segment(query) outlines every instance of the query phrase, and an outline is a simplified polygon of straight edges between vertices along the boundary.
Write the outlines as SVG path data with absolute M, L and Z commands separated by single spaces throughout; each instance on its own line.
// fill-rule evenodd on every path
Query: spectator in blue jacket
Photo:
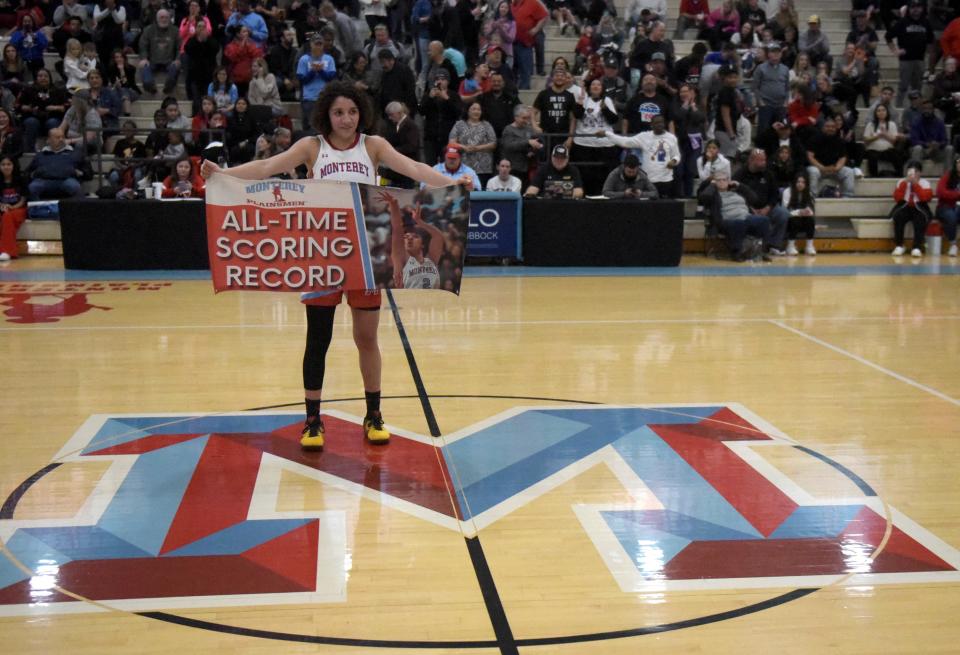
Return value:
M 246 26 L 251 32 L 250 38 L 259 47 L 264 50 L 268 36 L 268 29 L 265 20 L 257 13 L 252 11 L 249 0 L 237 0 L 237 10 L 231 15 L 226 24 L 225 29 L 228 39 L 232 39 L 239 31 L 241 27 Z
M 918 161 L 929 160 L 947 165 L 952 162 L 953 148 L 948 143 L 945 123 L 935 114 L 932 100 L 924 99 L 920 106 L 920 115 L 915 118 L 911 124 L 909 137 L 911 148 L 911 159 Z
M 336 65 L 334 59 L 324 51 L 322 34 L 316 33 L 310 39 L 310 53 L 302 56 L 297 65 L 297 76 L 301 83 L 302 93 L 301 105 L 303 126 L 305 130 L 310 129 L 310 121 L 315 103 L 320 93 L 330 81 L 336 77 Z
M 24 63 L 35 77 L 36 72 L 44 67 L 43 53 L 48 44 L 48 40 L 41 30 L 36 29 L 33 18 L 30 14 L 26 13 L 21 18 L 20 26 L 11 34 L 10 42 L 16 49 Z
M 35 200 L 46 198 L 63 198 L 83 195 L 80 180 L 80 154 L 82 150 L 75 150 L 66 143 L 63 129 L 53 128 L 48 133 L 46 146 L 32 158 L 28 172 L 32 180 L 28 185 L 30 199 Z
M 112 88 L 104 86 L 102 73 L 98 69 L 94 69 L 89 72 L 87 79 L 90 86 L 88 94 L 101 120 L 103 127 L 111 131 L 104 136 L 111 136 L 119 126 L 119 118 L 123 112 L 123 105 L 122 98 L 118 92 Z

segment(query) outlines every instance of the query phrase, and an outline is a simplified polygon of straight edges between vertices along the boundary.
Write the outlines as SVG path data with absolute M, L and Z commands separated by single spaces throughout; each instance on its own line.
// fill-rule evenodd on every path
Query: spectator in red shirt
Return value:
M 549 15 L 543 4 L 538 0 L 513 0 L 511 9 L 516 25 L 516 35 L 514 46 L 519 75 L 518 88 L 524 90 L 530 89 L 530 80 L 533 70 L 533 60 L 534 48 L 537 35 L 544 27 Z
M 199 174 L 191 158 L 185 157 L 178 160 L 170 176 L 166 177 L 163 182 L 162 198 L 203 198 L 205 194 L 205 182 Z
M 941 37 L 940 42 L 944 57 L 952 57 L 960 59 L 960 18 L 954 18 L 947 26 Z
M 957 234 L 958 216 L 960 216 L 960 209 L 957 205 L 960 200 L 960 159 L 955 159 L 952 168 L 943 174 L 938 183 L 936 191 L 938 202 L 936 213 L 937 219 L 942 223 L 945 237 L 950 244 L 948 255 L 952 257 L 958 257 Z
M 708 0 L 681 0 L 677 22 L 677 26 L 673 37 L 675 41 L 684 39 L 686 30 L 693 28 L 697 29 L 698 39 L 701 32 L 707 27 L 706 20 L 710 12 Z
M 216 102 L 214 98 L 210 96 L 203 96 L 200 102 L 200 110 L 193 116 L 191 125 L 194 144 L 200 142 L 201 131 L 208 128 L 210 120 L 216 109 Z
M 27 192 L 25 183 L 14 158 L 4 155 L 0 160 L 0 261 L 6 261 L 17 256 L 16 235 L 19 228 L 27 217 Z
M 227 45 L 224 50 L 224 57 L 229 61 L 228 68 L 230 76 L 236 85 L 240 96 L 246 96 L 248 87 L 252 77 L 252 65 L 255 60 L 263 56 L 260 49 L 253 40 L 249 28 L 242 26 L 239 31 L 236 38 Z
M 788 104 L 788 119 L 801 143 L 806 144 L 816 131 L 816 127 L 820 114 L 820 104 L 816 100 L 814 91 L 807 85 L 796 85 L 794 99 Z
M 914 257 L 922 257 L 926 224 L 932 217 L 928 203 L 933 198 L 933 190 L 928 181 L 921 177 L 922 164 L 918 161 L 912 161 L 907 164 L 906 177 L 898 182 L 893 194 L 896 204 L 890 214 L 894 223 L 895 247 L 892 253 L 896 257 L 904 254 L 904 231 L 907 223 L 912 223 L 914 232 L 913 247 L 910 254 Z

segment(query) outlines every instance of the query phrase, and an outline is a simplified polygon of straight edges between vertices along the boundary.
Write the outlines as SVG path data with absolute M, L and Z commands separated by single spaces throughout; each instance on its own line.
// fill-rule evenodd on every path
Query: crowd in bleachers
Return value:
M 82 182 L 93 177 L 91 160 L 102 151 L 113 155 L 113 169 L 102 179 L 101 197 L 136 197 L 154 182 L 164 183 L 163 195 L 190 197 L 204 193 L 195 158 L 212 141 L 224 142 L 219 157 L 231 165 L 278 153 L 311 129 L 309 117 L 319 92 L 334 78 L 348 81 L 366 93 L 379 119 L 375 129 L 404 154 L 434 164 L 448 174 L 475 173 L 478 186 L 560 197 L 696 198 L 708 223 L 727 236 L 735 258 L 797 253 L 796 238 L 808 237 L 806 252 L 813 254 L 815 198 L 855 196 L 857 178 L 906 175 L 899 202 L 909 208 L 925 202 L 918 192 L 924 166 L 944 173 L 932 188 L 939 207 L 919 214 L 942 221 L 955 255 L 956 199 L 960 195 L 951 137 L 960 118 L 960 23 L 945 0 L 908 0 L 910 4 L 853 0 L 846 43 L 831 43 L 817 14 L 800 18 L 791 0 L 681 1 L 677 15 L 670 15 L 663 0 L 631 0 L 619 8 L 610 0 L 103 0 L 25 0 L 0 4 L 0 25 L 9 31 L 0 62 L 0 154 L 14 162 L 13 188 L 0 206 L 20 208 L 26 199 L 83 194 Z M 160 100 L 149 134 L 137 129 L 136 103 Z M 884 48 L 898 57 L 898 80 L 885 85 L 879 61 Z M 546 62 L 547 31 L 555 27 L 570 52 Z M 697 38 L 689 53 L 677 53 L 666 22 L 674 24 L 673 39 Z M 412 183 L 388 171 L 380 171 L 392 185 Z M 912 211 L 908 222 L 924 230 Z

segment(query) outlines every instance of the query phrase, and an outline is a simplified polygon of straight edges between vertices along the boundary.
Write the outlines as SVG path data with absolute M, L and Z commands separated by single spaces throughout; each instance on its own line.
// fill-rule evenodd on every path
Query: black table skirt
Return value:
M 205 203 L 201 201 L 170 201 L 148 200 L 125 201 L 84 199 L 73 199 L 60 201 L 60 218 L 65 268 L 70 269 L 105 270 L 209 269 L 205 218 Z
M 683 203 L 675 200 L 573 200 L 523 199 L 523 254 L 525 263 L 534 266 L 679 266 L 683 249 Z

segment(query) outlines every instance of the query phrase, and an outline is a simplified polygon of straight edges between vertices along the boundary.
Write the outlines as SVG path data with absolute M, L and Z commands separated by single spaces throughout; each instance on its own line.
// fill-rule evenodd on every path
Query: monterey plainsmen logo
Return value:
M 268 411 L 211 416 L 91 416 L 49 465 L 8 498 L 0 515 L 0 535 L 14 561 L 0 556 L 0 614 L 25 613 L 39 599 L 52 611 L 95 611 L 75 598 L 95 600 L 112 607 L 136 610 L 337 602 L 347 599 L 347 535 L 342 511 L 282 512 L 276 509 L 282 473 L 289 470 L 469 537 L 596 466 L 605 466 L 621 482 L 631 500 L 605 504 L 574 504 L 571 509 L 622 591 L 808 587 L 842 584 L 960 581 L 960 553 L 882 502 L 865 482 L 834 462 L 797 444 L 742 407 L 717 405 L 637 407 L 575 405 L 515 408 L 443 439 L 442 460 L 435 456 L 439 441 L 413 434 L 397 434 L 389 447 L 371 453 L 359 436 L 358 420 L 334 410 L 327 415 L 327 448 L 321 456 L 299 448 L 300 413 Z M 98 462 L 107 469 L 74 517 L 63 519 L 24 519 L 17 516 L 18 499 L 60 464 Z M 763 452 L 775 445 L 826 461 L 861 490 L 857 497 L 825 500 L 809 494 L 766 460 Z M 446 490 L 455 487 L 455 503 Z
M 295 181 L 281 180 L 275 180 L 261 181 L 245 185 L 244 192 L 247 196 L 245 203 L 255 206 L 264 208 L 285 207 L 302 207 L 306 205 L 305 201 L 301 199 L 287 201 L 284 197 L 283 191 L 290 191 L 300 196 L 306 194 L 306 186 Z M 263 194 L 270 191 L 272 195 L 272 201 L 263 199 L 259 194 Z
M 139 291 L 154 291 L 171 286 L 171 282 L 18 282 L 16 283 L 0 283 L 0 312 L 6 322 L 24 324 L 56 323 L 65 318 L 81 315 L 92 310 L 110 311 L 112 308 L 91 300 L 90 295 L 100 295 L 106 292 Z

